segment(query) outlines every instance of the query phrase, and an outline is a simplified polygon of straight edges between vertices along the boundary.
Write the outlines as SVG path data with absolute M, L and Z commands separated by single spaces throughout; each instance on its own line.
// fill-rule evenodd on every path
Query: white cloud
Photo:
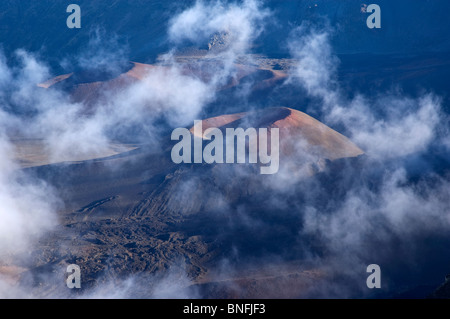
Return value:
M 236 55 L 246 53 L 251 45 L 253 40 L 257 38 L 264 29 L 264 22 L 270 15 L 270 11 L 261 7 L 261 2 L 253 0 L 245 0 L 241 5 L 230 3 L 225 3 L 218 1 L 207 3 L 198 0 L 193 7 L 186 10 L 171 20 L 169 30 L 169 38 L 176 43 L 186 40 L 195 42 L 202 41 L 208 41 L 210 37 L 217 33 L 227 33 L 230 38 L 227 51 Z

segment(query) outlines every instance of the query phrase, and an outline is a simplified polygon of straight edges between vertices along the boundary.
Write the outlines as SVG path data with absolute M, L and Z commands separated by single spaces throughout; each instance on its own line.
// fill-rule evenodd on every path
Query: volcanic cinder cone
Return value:
M 292 109 L 284 107 L 274 107 L 254 111 L 231 114 L 206 119 L 197 124 L 202 126 L 202 135 L 201 137 L 205 139 L 204 133 L 206 129 L 216 127 L 222 130 L 225 135 L 226 128 L 241 128 L 246 129 L 252 127 L 257 129 L 262 128 L 268 128 L 270 133 L 270 129 L 275 128 L 279 128 L 280 165 L 282 165 L 283 160 L 291 166 L 306 164 L 320 164 L 325 160 L 331 161 L 342 158 L 349 158 L 358 156 L 365 153 L 346 137 L 317 120 L 302 112 Z M 198 134 L 200 128 L 195 126 L 190 129 L 192 134 Z
M 112 73 L 108 73 L 101 69 L 83 70 L 57 76 L 42 83 L 37 84 L 37 86 L 45 89 L 54 88 L 67 89 L 75 102 L 82 102 L 94 104 L 102 97 L 105 92 L 116 92 L 125 89 L 134 83 L 144 81 L 149 78 L 156 77 L 158 79 L 157 83 L 170 83 L 172 75 L 180 75 L 193 77 L 207 83 L 220 71 L 220 66 L 213 62 L 197 64 L 195 61 L 190 63 L 184 63 L 176 65 L 156 65 L 133 62 L 127 63 L 121 68 Z M 240 81 L 254 81 L 253 90 L 262 90 L 275 85 L 283 81 L 288 76 L 285 72 L 278 70 L 272 70 L 239 64 L 235 64 L 236 72 L 235 76 L 231 77 L 227 83 L 216 88 L 218 91 L 232 88 L 239 85 Z M 147 81 L 147 84 L 151 87 L 153 81 Z

